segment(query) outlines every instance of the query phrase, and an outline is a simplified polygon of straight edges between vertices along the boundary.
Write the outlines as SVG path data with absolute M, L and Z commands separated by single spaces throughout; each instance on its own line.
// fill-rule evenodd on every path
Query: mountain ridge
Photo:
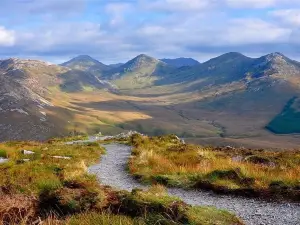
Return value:
M 113 130 L 128 127 L 145 132 L 144 124 L 148 125 L 150 130 L 158 134 L 166 127 L 172 131 L 183 132 L 187 135 L 197 134 L 206 131 L 205 135 L 211 135 L 213 130 L 225 127 L 225 131 L 221 130 L 223 136 L 228 136 L 240 134 L 248 135 L 248 129 L 263 133 L 269 122 L 273 120 L 276 115 L 281 113 L 282 109 L 293 96 L 299 96 L 300 90 L 300 63 L 287 57 L 280 53 L 272 53 L 256 58 L 251 58 L 237 52 L 229 52 L 199 64 L 191 66 L 175 67 L 145 54 L 141 54 L 123 64 L 115 65 L 106 70 L 95 70 L 94 63 L 98 66 L 98 62 L 85 55 L 79 57 L 82 61 L 86 60 L 92 63 L 76 69 L 36 60 L 12 58 L 0 60 L 0 79 L 2 83 L 0 103 L 2 120 L 0 122 L 10 132 L 0 134 L 0 138 L 15 134 L 18 124 L 11 126 L 9 122 L 14 120 L 20 122 L 23 132 L 30 127 L 37 127 L 28 135 L 18 133 L 17 137 L 38 135 L 39 139 L 58 132 L 64 133 L 66 128 L 70 129 L 71 124 L 76 120 L 79 127 L 86 127 L 104 124 L 108 121 L 106 126 Z M 240 118 L 257 118 L 253 125 L 241 119 L 240 128 L 227 122 L 232 120 L 233 114 L 238 122 Z M 290 118 L 276 116 L 276 123 L 272 122 L 272 129 L 281 132 L 282 121 Z M 110 115 L 116 107 L 120 110 L 114 114 L 128 115 L 118 120 L 118 124 L 113 126 L 109 125 L 115 120 Z M 110 96 L 109 98 L 122 100 L 104 104 L 96 101 L 102 96 Z M 134 119 L 124 125 L 120 121 L 126 120 L 129 114 L 140 120 Z M 86 114 L 90 115 L 80 122 L 76 119 L 81 118 Z M 291 109 L 289 115 L 298 115 Z M 39 129 L 46 131 L 39 135 Z M 156 128 L 151 128 L 151 124 L 155 124 Z M 214 122 L 206 121 L 218 121 L 216 127 Z M 219 113 L 226 116 L 218 117 Z M 68 118 L 62 121 L 58 118 Z M 106 115 L 100 119 L 99 115 Z M 137 98 L 137 102 L 132 101 Z

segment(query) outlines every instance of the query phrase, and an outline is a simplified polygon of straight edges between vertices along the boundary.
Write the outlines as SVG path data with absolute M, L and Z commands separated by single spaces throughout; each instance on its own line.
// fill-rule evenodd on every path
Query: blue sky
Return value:
M 122 0 L 0 0 L 0 58 L 14 57 L 27 58 L 35 58 L 57 63 L 62 62 L 80 54 L 88 54 L 105 63 L 124 62 L 137 55 L 143 53 L 159 58 L 191 57 L 203 61 L 226 52 L 237 51 L 249 56 L 256 57 L 273 52 L 279 51 L 294 59 L 300 60 L 300 0 Z

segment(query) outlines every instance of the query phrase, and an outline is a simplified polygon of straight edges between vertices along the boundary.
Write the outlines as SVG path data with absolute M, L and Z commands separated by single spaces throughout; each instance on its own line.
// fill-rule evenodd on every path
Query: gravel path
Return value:
M 239 197 L 218 195 L 208 192 L 193 190 L 188 190 L 173 188 L 168 189 L 169 194 L 179 197 L 186 202 L 192 205 L 210 206 L 214 206 L 221 209 L 225 209 L 234 213 L 244 220 L 246 224 L 251 225 L 300 225 L 300 204 L 280 203 L 273 203 Z M 101 183 L 124 190 L 130 191 L 134 188 L 147 188 L 131 177 L 126 170 L 126 165 L 131 153 L 131 149 L 129 146 L 117 144 L 104 145 L 107 151 L 107 155 L 103 155 L 100 163 L 89 168 L 89 172 L 97 175 L 98 178 Z

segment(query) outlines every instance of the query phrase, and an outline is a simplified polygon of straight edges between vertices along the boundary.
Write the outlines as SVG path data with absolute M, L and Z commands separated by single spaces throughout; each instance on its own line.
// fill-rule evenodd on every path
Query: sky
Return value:
M 300 60 L 300 0 L 0 0 L 0 58 L 17 57 L 39 59 L 55 63 L 60 63 L 78 55 L 87 54 L 107 64 L 112 63 L 124 62 L 142 53 L 158 58 L 192 57 L 202 62 L 227 52 L 240 52 L 251 57 L 257 57 L 273 52 L 280 52 L 296 60 Z

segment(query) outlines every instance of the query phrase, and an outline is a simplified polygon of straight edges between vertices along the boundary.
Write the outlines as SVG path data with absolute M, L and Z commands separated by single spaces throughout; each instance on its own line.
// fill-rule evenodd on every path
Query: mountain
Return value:
M 160 61 L 164 62 L 171 66 L 173 66 L 179 68 L 185 66 L 195 66 L 200 64 L 197 60 L 190 58 L 186 58 L 180 57 L 182 58 L 168 59 L 160 59 Z
M 37 60 L 10 58 L 12 59 L 0 60 L 0 80 L 1 84 L 0 89 L 0 140 L 29 139 L 39 139 L 39 140 L 66 132 L 65 127 L 69 121 L 61 119 L 63 114 L 70 114 L 67 109 L 61 108 L 50 101 L 51 95 L 56 94 L 58 102 L 65 92 L 71 93 L 95 90 L 107 90 L 115 92 L 115 87 L 107 81 L 103 81 L 91 73 L 78 70 L 74 70 L 64 67 Z
M 230 52 L 193 66 L 175 67 L 155 58 L 142 54 L 123 64 L 99 68 L 100 73 L 95 73 L 94 68 L 100 66 L 99 62 L 94 60 L 87 56 L 78 57 L 76 65 L 69 62 L 63 66 L 51 64 L 37 60 L 11 59 L 0 60 L 0 140 L 17 139 L 44 139 L 55 135 L 63 135 L 70 131 L 115 133 L 125 130 L 137 130 L 143 133 L 159 135 L 166 133 L 175 133 L 180 136 L 198 139 L 205 138 L 225 138 L 239 142 L 242 140 L 247 142 L 260 139 L 272 144 L 277 137 L 270 132 L 282 134 L 300 133 L 300 124 L 298 124 L 300 95 L 300 63 L 289 58 L 280 53 L 273 53 L 257 58 L 250 58 L 239 53 Z M 298 142 L 287 137 L 279 137 L 287 143 Z
M 239 53 L 231 52 L 232 53 L 227 53 L 212 59 L 208 61 L 198 65 L 191 67 L 186 67 L 177 69 L 173 71 L 171 75 L 163 79 L 158 82 L 159 85 L 165 84 L 169 84 L 185 82 L 190 82 L 201 79 L 206 79 L 202 86 L 213 85 L 223 83 L 230 82 L 244 78 L 245 74 L 249 69 L 249 67 L 253 62 L 254 60 Z
M 217 121 L 218 127 L 224 127 L 225 133 L 223 132 L 222 136 L 228 136 L 267 135 L 265 128 L 278 133 L 288 134 L 290 132 L 300 131 L 300 123 L 295 123 L 295 119 L 299 114 L 295 107 L 284 110 L 285 107 L 291 107 L 289 101 L 295 97 L 300 96 L 300 63 L 292 60 L 280 53 L 273 53 L 257 58 L 250 58 L 239 53 L 234 52 L 230 52 L 209 60 L 199 65 L 179 68 L 156 79 L 152 86 L 139 90 L 134 90 L 129 93 L 136 96 L 156 96 L 165 101 L 172 102 L 172 109 L 179 112 L 191 121 L 202 118 L 209 121 Z M 287 121 L 293 121 L 293 128 L 289 129 L 286 128 Z M 186 105 L 185 101 L 191 102 Z M 283 112 L 286 116 L 281 116 Z
M 63 66 L 76 70 L 87 71 L 95 75 L 100 77 L 103 71 L 109 70 L 111 67 L 108 66 L 91 57 L 87 55 L 80 55 L 66 62 L 61 64 L 61 66 Z
M 113 80 L 116 85 L 122 89 L 127 89 L 142 88 L 147 86 L 151 86 L 154 82 L 156 80 L 162 77 L 170 72 L 173 68 L 161 61 L 147 55 L 141 54 L 121 66 L 111 70 L 107 72 L 104 78 L 108 79 Z
M 58 66 L 35 60 L 24 60 L 12 58 L 13 59 L 2 60 L 0 64 L 0 80 L 1 84 L 0 89 L 0 140 L 29 139 L 42 139 L 58 133 L 60 132 L 60 125 L 56 127 L 53 122 L 55 118 L 46 112 L 56 109 L 48 100 L 47 96 L 49 92 L 48 88 L 59 84 L 59 79 L 56 74 L 64 73 L 66 69 Z M 58 124 L 65 124 L 61 120 Z

